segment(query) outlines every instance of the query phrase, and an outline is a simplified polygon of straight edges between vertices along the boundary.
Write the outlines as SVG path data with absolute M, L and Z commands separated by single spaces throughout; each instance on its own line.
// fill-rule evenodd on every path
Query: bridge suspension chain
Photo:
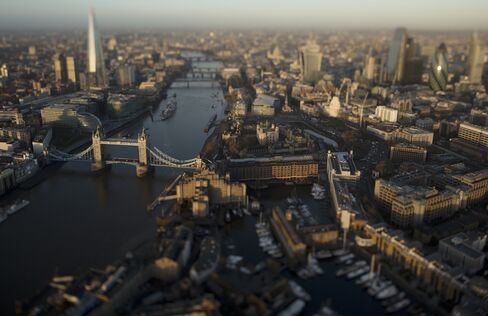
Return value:
M 55 158 L 53 159 L 63 161 L 84 160 L 91 160 L 92 158 L 92 153 L 93 145 L 92 145 L 87 148 L 81 152 L 73 154 L 66 153 L 56 149 L 50 149 L 49 152 L 49 157 L 51 158 Z

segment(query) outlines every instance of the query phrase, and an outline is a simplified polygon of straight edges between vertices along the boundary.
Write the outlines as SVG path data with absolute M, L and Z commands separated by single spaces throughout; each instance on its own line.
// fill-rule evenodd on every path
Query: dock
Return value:
M 166 187 L 147 207 L 147 211 L 150 212 L 154 211 L 154 209 L 164 201 L 177 199 L 176 198 L 178 197 L 175 195 L 168 195 L 174 188 L 184 174 L 179 174 L 171 183 L 171 184 Z

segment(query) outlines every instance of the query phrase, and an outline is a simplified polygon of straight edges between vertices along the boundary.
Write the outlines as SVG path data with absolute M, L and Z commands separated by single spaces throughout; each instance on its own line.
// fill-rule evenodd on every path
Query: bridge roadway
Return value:
M 138 141 L 137 139 L 121 138 L 110 138 L 108 139 L 104 139 L 99 142 L 103 145 L 114 145 L 133 146 L 138 146 Z

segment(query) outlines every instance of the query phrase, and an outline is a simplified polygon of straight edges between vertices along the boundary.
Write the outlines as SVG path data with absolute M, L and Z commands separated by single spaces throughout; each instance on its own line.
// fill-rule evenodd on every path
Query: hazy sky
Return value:
M 61 29 L 86 28 L 87 12 L 90 5 L 94 7 L 100 28 L 159 28 L 239 28 L 284 27 L 289 29 L 298 28 L 342 28 L 346 29 L 371 28 L 392 28 L 400 25 L 413 29 L 486 29 L 488 25 L 488 0 L 292 0 L 124 0 L 0 0 L 0 29 L 27 29 L 38 28 Z

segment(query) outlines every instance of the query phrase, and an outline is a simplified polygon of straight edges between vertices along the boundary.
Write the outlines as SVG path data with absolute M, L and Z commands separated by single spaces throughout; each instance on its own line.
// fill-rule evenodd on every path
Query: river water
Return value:
M 92 267 L 101 268 L 122 257 L 129 251 L 144 241 L 155 236 L 156 226 L 153 215 L 145 213 L 146 207 L 180 171 L 157 167 L 155 172 L 143 178 L 136 178 L 135 167 L 117 165 L 99 175 L 91 174 L 89 163 L 72 162 L 52 165 L 42 171 L 43 181 L 29 190 L 17 190 L 2 198 L 3 203 L 20 198 L 30 200 L 30 205 L 18 212 L 0 225 L 0 315 L 12 314 L 15 299 L 30 297 L 49 283 L 50 278 L 56 273 L 63 275 L 77 275 Z M 135 137 L 142 127 L 147 128 L 150 136 L 150 144 L 177 158 L 188 159 L 197 156 L 207 136 L 203 129 L 216 112 L 221 118 L 225 109 L 219 100 L 223 100 L 221 88 L 211 88 L 208 82 L 194 83 L 189 87 L 176 83 L 168 91 L 169 97 L 176 93 L 178 107 L 173 117 L 165 121 L 157 120 L 165 104 L 165 99 L 154 111 L 154 121 L 149 116 L 129 127 L 128 131 Z M 107 149 L 113 157 L 137 158 L 137 149 L 111 146 Z
M 0 225 L 0 316 L 13 314 L 14 300 L 30 297 L 47 285 L 54 274 L 65 275 L 78 275 L 92 267 L 101 268 L 121 258 L 129 251 L 145 241 L 155 236 L 156 228 L 154 216 L 145 212 L 146 207 L 180 171 L 163 168 L 159 168 L 144 178 L 136 178 L 135 167 L 118 165 L 100 174 L 91 174 L 89 163 L 74 162 L 52 165 L 42 170 L 40 183 L 29 190 L 17 190 L 2 198 L 4 203 L 20 198 L 29 200 L 30 204 Z M 176 95 L 178 107 L 174 116 L 165 121 L 158 121 L 159 114 L 166 104 L 165 99 L 153 111 L 154 120 L 150 117 L 135 123 L 117 136 L 125 135 L 128 131 L 135 138 L 144 126 L 150 135 L 150 144 L 179 159 L 190 159 L 198 154 L 207 137 L 204 129 L 211 117 L 216 113 L 220 119 L 224 116 L 223 96 L 220 88 L 212 88 L 208 82 L 192 82 L 190 88 L 186 88 L 186 83 L 175 83 L 168 91 L 168 97 Z M 315 311 L 325 299 L 331 298 L 335 309 L 344 314 L 380 315 L 384 313 L 379 303 L 370 297 L 350 282 L 335 277 L 336 266 L 332 263 L 324 265 L 325 275 L 305 282 L 289 275 L 303 285 L 314 299 L 307 305 L 306 314 Z M 258 246 L 254 228 L 255 218 L 246 218 L 241 222 L 234 223 L 226 229 L 227 241 L 235 245 L 235 250 L 224 253 L 245 254 L 246 260 L 256 263 L 264 259 L 265 255 Z M 137 148 L 109 147 L 108 150 L 113 157 L 137 158 Z M 281 203 L 288 193 L 270 193 L 270 202 Z M 213 62 L 201 62 L 202 67 L 217 67 L 221 65 Z M 308 195 L 308 189 L 299 189 L 301 195 Z

